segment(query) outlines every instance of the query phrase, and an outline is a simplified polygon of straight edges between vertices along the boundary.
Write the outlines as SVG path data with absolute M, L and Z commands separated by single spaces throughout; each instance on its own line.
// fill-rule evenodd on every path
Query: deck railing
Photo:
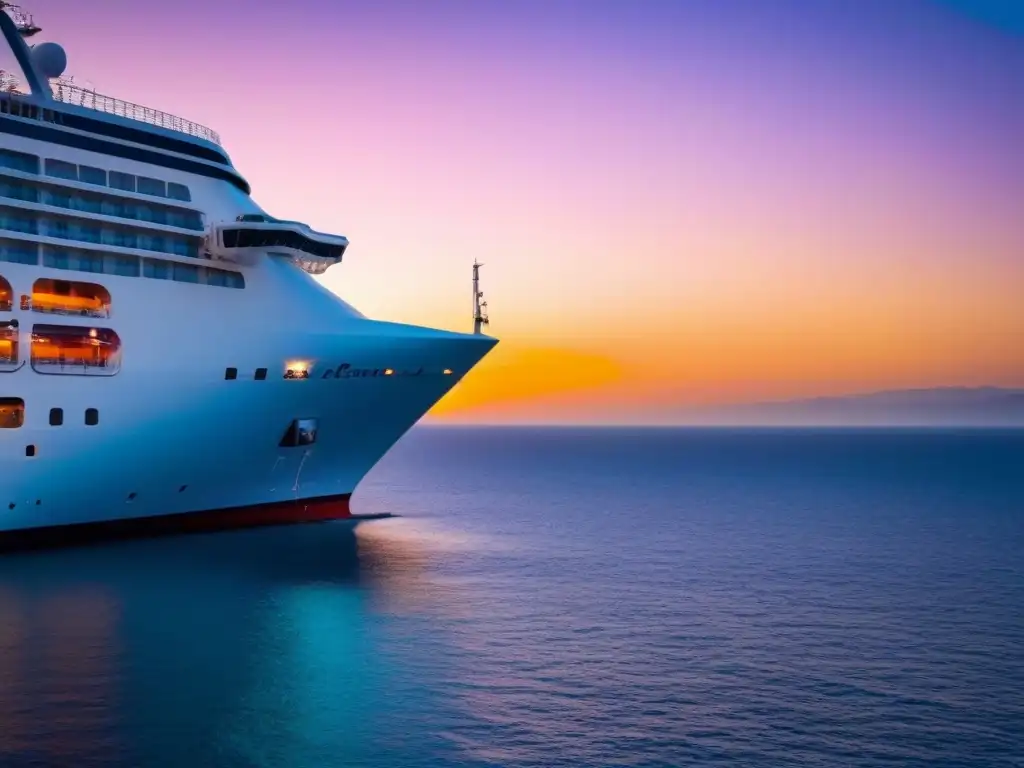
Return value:
M 221 145 L 220 136 L 213 130 L 192 121 L 158 110 L 107 96 L 69 83 L 56 82 L 51 85 L 54 100 L 64 103 L 75 105 L 157 126 L 206 140 Z

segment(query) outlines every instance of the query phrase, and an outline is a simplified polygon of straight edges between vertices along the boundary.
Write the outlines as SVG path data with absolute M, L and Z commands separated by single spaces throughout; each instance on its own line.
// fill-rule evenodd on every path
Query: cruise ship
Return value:
M 14 545 L 350 518 L 350 497 L 360 480 L 389 449 L 498 342 L 481 331 L 481 304 L 474 266 L 474 333 L 457 333 L 367 318 L 314 278 L 344 261 L 348 239 L 274 217 L 257 205 L 214 131 L 177 116 L 98 94 L 64 78 L 67 55 L 56 42 L 31 43 L 41 28 L 18 6 L 0 1 L 0 27 L 17 71 L 0 74 L 0 541 Z

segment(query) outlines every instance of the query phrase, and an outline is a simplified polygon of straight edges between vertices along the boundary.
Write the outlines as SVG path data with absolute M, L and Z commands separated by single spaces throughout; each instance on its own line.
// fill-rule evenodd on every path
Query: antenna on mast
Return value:
M 473 269 L 473 308 L 474 334 L 479 335 L 482 333 L 482 325 L 489 325 L 489 318 L 487 314 L 487 301 L 482 301 L 484 293 L 479 289 L 479 269 L 484 265 L 474 260 Z

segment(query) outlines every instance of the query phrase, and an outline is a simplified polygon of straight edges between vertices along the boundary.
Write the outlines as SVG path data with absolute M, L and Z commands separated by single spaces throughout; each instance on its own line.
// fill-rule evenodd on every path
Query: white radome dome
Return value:
M 63 74 L 67 66 L 67 55 L 62 46 L 54 42 L 45 42 L 32 46 L 31 55 L 34 63 L 40 74 L 49 79 L 58 78 Z

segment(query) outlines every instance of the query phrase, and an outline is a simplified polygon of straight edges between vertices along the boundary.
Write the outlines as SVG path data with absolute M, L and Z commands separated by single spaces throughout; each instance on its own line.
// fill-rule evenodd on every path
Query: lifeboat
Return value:
M 300 222 L 280 220 L 260 214 L 243 214 L 233 221 L 214 223 L 209 227 L 206 236 L 206 250 L 211 258 L 252 266 L 258 259 L 270 256 L 287 257 L 309 274 L 322 274 L 330 267 L 340 262 L 349 242 L 346 237 L 321 233 Z

